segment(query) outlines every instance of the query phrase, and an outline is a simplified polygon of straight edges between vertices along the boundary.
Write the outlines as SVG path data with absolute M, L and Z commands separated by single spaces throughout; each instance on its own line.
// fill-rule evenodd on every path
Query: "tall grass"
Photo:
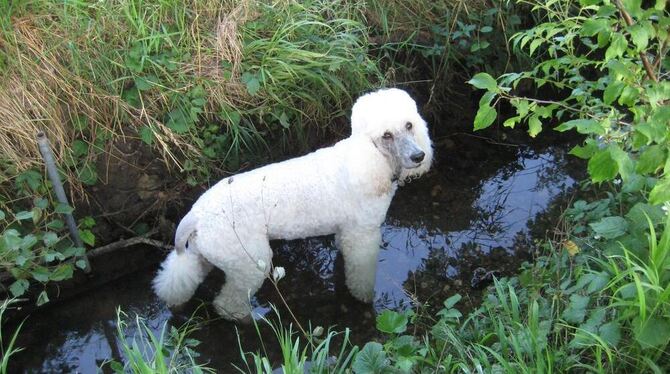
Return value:
M 4 335 L 6 332 L 4 324 L 5 321 L 4 314 L 15 300 L 11 299 L 4 299 L 0 305 L 0 374 L 5 374 L 9 372 L 8 369 L 11 358 L 17 353 L 23 350 L 23 348 L 19 348 L 15 346 L 17 338 L 23 324 L 23 321 L 17 326 L 14 332 L 10 337 L 8 343 Z
M 136 137 L 157 146 L 170 165 L 181 165 L 185 158 L 198 160 L 201 155 L 220 160 L 243 151 L 263 152 L 268 134 L 290 132 L 285 142 L 305 137 L 306 127 L 332 123 L 332 118 L 343 116 L 354 96 L 381 83 L 382 75 L 367 53 L 366 30 L 359 5 L 323 0 L 269 3 L 246 0 L 241 2 L 191 1 L 124 0 L 116 2 L 3 2 L 0 6 L 0 52 L 1 56 L 0 113 L 4 120 L 0 130 L 0 151 L 22 170 L 39 160 L 32 141 L 36 131 L 44 128 L 57 146 L 56 152 L 59 157 L 67 156 L 72 139 L 81 139 L 100 152 L 110 138 L 122 136 Z
M 342 333 L 329 329 L 323 337 L 323 328 L 317 327 L 309 332 L 301 339 L 300 335 L 293 330 L 292 323 L 287 326 L 281 323 L 281 317 L 277 309 L 273 307 L 273 311 L 278 320 L 273 321 L 265 317 L 261 318 L 260 323 L 267 324 L 276 338 L 276 342 L 264 342 L 258 321 L 254 320 L 254 325 L 264 348 L 268 343 L 279 347 L 281 354 L 281 361 L 279 365 L 281 372 L 287 374 L 320 373 L 348 373 L 355 357 L 359 351 L 358 347 L 351 344 L 350 339 L 350 329 L 345 329 Z M 245 368 L 236 368 L 243 373 L 271 374 L 277 372 L 266 351 L 245 352 L 242 343 L 238 342 L 240 346 L 240 350 Z
M 156 374 L 179 373 L 187 372 L 194 373 L 215 372 L 201 364 L 196 363 L 197 354 L 194 349 L 198 342 L 187 337 L 197 328 L 197 323 L 193 318 L 179 328 L 172 327 L 168 328 L 167 322 L 163 323 L 157 334 L 150 328 L 142 317 L 136 316 L 132 327 L 127 324 L 128 316 L 117 308 L 117 337 L 122 350 L 123 362 L 112 360 L 109 364 L 111 369 L 117 373 Z M 128 337 L 129 333 L 132 337 Z

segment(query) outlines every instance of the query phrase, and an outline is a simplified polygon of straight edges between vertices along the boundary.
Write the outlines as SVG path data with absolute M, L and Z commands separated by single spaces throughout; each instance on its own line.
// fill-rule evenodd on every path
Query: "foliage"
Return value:
M 476 74 L 468 83 L 486 92 L 481 99 L 475 122 L 475 129 L 483 129 L 493 124 L 497 117 L 495 107 L 502 101 L 508 102 L 516 112 L 516 116 L 506 119 L 503 125 L 509 128 L 526 122 L 530 136 L 536 136 L 555 119 L 561 120 L 555 129 L 560 132 L 571 130 L 586 135 L 584 144 L 573 149 L 570 153 L 588 160 L 588 171 L 594 184 L 611 181 L 620 176 L 625 190 L 647 192 L 650 204 L 659 204 L 670 200 L 670 167 L 668 130 L 670 90 L 667 55 L 670 19 L 664 2 L 656 2 L 653 7 L 643 8 L 640 1 L 609 2 L 583 0 L 572 6 L 562 1 L 548 2 L 533 2 L 534 10 L 545 15 L 544 22 L 514 35 L 510 42 L 517 51 L 525 51 L 541 60 L 532 70 L 519 73 L 507 73 L 496 79 L 485 73 Z M 547 100 L 524 96 L 518 88 L 521 82 L 530 82 L 538 88 L 549 88 L 562 94 L 562 100 Z
M 11 336 L 9 342 L 7 342 L 3 339 L 3 335 L 6 330 L 4 324 L 5 321 L 4 314 L 16 300 L 12 298 L 6 298 L 0 305 L 0 374 L 5 374 L 9 372 L 8 369 L 9 362 L 12 356 L 24 349 L 15 347 L 16 340 L 23 324 L 23 322 L 16 327 L 15 331 Z
M 14 280 L 9 287 L 10 294 L 15 297 L 23 296 L 29 289 L 33 280 L 45 286 L 48 282 L 65 280 L 71 278 L 76 268 L 84 269 L 86 262 L 81 258 L 85 252 L 85 248 L 77 247 L 69 237 L 62 215 L 73 211 L 72 207 L 52 200 L 50 196 L 50 184 L 44 180 L 44 176 L 36 171 L 31 169 L 20 174 L 13 180 L 14 184 L 11 191 L 19 196 L 13 200 L 4 194 L 0 194 L 0 268 L 10 273 Z M 88 245 L 94 245 L 95 237 L 90 230 L 96 222 L 90 217 L 84 217 L 79 223 L 81 239 Z M 36 304 L 41 305 L 50 301 L 45 288 L 38 295 Z
M 197 322 L 192 318 L 184 325 L 179 328 L 172 327 L 168 328 L 167 322 L 163 323 L 158 333 L 152 330 L 141 316 L 136 316 L 132 327 L 127 324 L 128 316 L 117 308 L 117 334 L 124 356 L 124 363 L 112 359 L 107 365 L 116 373 L 137 373 L 156 374 L 189 372 L 196 373 L 215 372 L 203 365 L 197 364 L 195 360 L 199 355 L 193 349 L 200 343 L 196 340 L 187 337 L 197 329 Z
M 351 344 L 349 339 L 350 333 L 349 328 L 342 332 L 337 332 L 329 329 L 322 338 L 324 332 L 322 327 L 316 327 L 305 335 L 306 343 L 301 340 L 294 331 L 292 323 L 286 326 L 281 323 L 281 317 L 277 309 L 273 307 L 273 311 L 279 322 L 275 322 L 263 317 L 261 321 L 270 327 L 275 336 L 282 355 L 281 372 L 286 374 L 321 373 L 346 373 L 359 349 Z M 241 355 L 246 370 L 236 367 L 241 373 L 258 373 L 270 374 L 275 372 L 266 352 L 244 352 L 241 342 L 239 342 Z M 259 338 L 263 340 L 258 321 L 254 320 L 254 324 Z M 260 345 L 265 349 L 265 342 Z

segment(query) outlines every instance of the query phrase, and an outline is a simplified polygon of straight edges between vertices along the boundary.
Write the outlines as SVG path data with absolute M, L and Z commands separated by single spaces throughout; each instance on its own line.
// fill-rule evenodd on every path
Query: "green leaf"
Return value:
M 631 34 L 631 38 L 636 47 L 636 50 L 639 52 L 644 50 L 647 48 L 650 35 L 649 34 L 646 28 L 639 24 L 634 24 L 636 25 L 631 26 L 629 30 Z
M 609 24 L 608 19 L 604 18 L 592 18 L 586 20 L 579 31 L 580 35 L 585 36 L 591 37 L 597 34 L 602 31 L 609 29 Z
M 628 44 L 624 36 L 620 33 L 614 33 L 611 39 L 610 45 L 606 51 L 605 56 L 605 60 L 612 60 L 622 56 L 626 49 Z
M 634 170 L 635 166 L 628 152 L 626 152 L 620 148 L 617 144 L 612 144 L 609 148 L 612 158 L 617 164 L 619 173 L 624 181 L 628 181 L 631 176 L 635 174 Z
M 20 211 L 15 214 L 15 218 L 18 220 L 28 220 L 28 219 L 32 220 L 33 218 L 33 212 L 31 211 Z
M 618 173 L 618 165 L 612 157 L 609 149 L 601 149 L 595 153 L 595 155 L 588 161 L 588 171 L 591 176 L 591 178 L 594 183 L 598 183 L 615 178 Z
M 618 99 L 618 103 L 621 105 L 625 105 L 630 107 L 634 106 L 636 102 L 639 97 L 639 90 L 635 87 L 629 86 L 625 86 L 622 91 Z
M 487 73 L 481 72 L 472 77 L 467 83 L 479 89 L 485 89 L 489 91 L 499 92 L 496 80 L 492 76 Z
M 9 288 L 10 291 L 14 297 L 19 297 L 23 295 L 26 291 L 29 288 L 30 284 L 26 279 L 19 279 L 12 283 Z
M 572 148 L 568 153 L 582 159 L 588 159 L 592 157 L 598 149 L 598 148 L 595 144 L 591 143 L 588 143 L 583 146 L 579 146 L 579 145 Z
M 80 233 L 80 237 L 83 242 L 91 246 L 95 246 L 95 237 L 93 233 L 89 230 L 81 230 Z
M 43 305 L 49 302 L 49 299 L 46 291 L 44 289 L 39 295 L 37 300 L 36 305 L 39 306 Z
M 456 294 L 446 299 L 443 304 L 444 306 L 444 308 L 450 309 L 462 299 L 462 297 L 460 294 Z
M 34 245 L 38 243 L 38 240 L 36 236 L 32 234 L 27 234 L 29 235 L 24 236 L 21 242 L 20 247 L 21 249 L 26 250 L 30 250 Z
M 388 361 L 386 357 L 386 353 L 383 351 L 383 347 L 380 343 L 374 342 L 368 342 L 356 356 L 353 363 L 352 368 L 354 373 L 359 374 L 381 373 L 384 369 L 388 367 Z
M 6 216 L 4 211 L 0 209 L 0 220 L 5 220 L 5 218 Z
M 617 80 L 613 81 L 605 88 L 603 96 L 603 101 L 608 105 L 612 104 L 621 94 L 625 86 L 625 83 L 621 81 Z
M 475 118 L 474 123 L 474 130 L 479 130 L 484 129 L 490 126 L 494 121 L 497 115 L 495 109 L 488 105 L 480 106 Z
M 602 325 L 599 329 L 599 336 L 606 342 L 613 347 L 616 347 L 620 341 L 621 337 L 621 333 L 619 324 L 614 321 Z
M 142 126 L 139 131 L 140 138 L 144 143 L 148 145 L 152 145 L 154 140 L 154 133 L 150 127 L 148 126 Z
M 73 141 L 71 146 L 72 154 L 74 157 L 79 158 L 88 155 L 89 150 L 89 146 L 88 143 L 84 142 L 83 140 L 78 139 L 74 141 Z
M 563 311 L 562 318 L 566 321 L 570 323 L 577 324 L 582 323 L 586 315 L 586 308 L 590 300 L 590 296 L 584 296 L 576 294 L 572 294 L 570 297 L 570 302 L 567 308 Z
M 605 239 L 612 239 L 616 238 L 625 234 L 628 227 L 628 223 L 623 217 L 617 216 L 612 216 L 610 217 L 605 217 L 598 221 L 589 224 L 595 233 Z
M 655 225 L 662 223 L 665 215 L 660 206 L 641 203 L 637 203 L 631 208 L 625 216 L 630 224 L 629 230 L 634 230 L 646 233 L 649 229 L 649 224 L 647 218 Z
M 85 269 L 86 267 L 86 261 L 82 259 L 80 259 L 75 262 L 76 267 L 80 269 Z
M 590 134 L 603 135 L 605 132 L 603 127 L 597 121 L 590 119 L 577 119 L 565 122 L 555 128 L 556 131 L 563 132 L 576 128 L 577 132 L 581 134 Z
M 385 310 L 382 314 L 377 317 L 376 322 L 376 326 L 378 330 L 387 333 L 401 333 L 406 331 L 408 320 L 406 315 L 393 311 L 389 310 Z
M 661 204 L 665 202 L 670 201 L 670 176 L 666 175 L 663 179 L 659 180 L 651 191 L 649 195 L 649 202 L 654 205 Z
M 43 283 L 48 281 L 49 279 L 50 272 L 47 268 L 42 266 L 39 266 L 34 268 L 31 272 L 32 277 L 36 280 Z
M 50 247 L 57 243 L 59 240 L 59 238 L 57 234 L 53 232 L 48 232 L 43 235 L 42 239 L 45 245 L 45 246 Z
M 636 167 L 636 171 L 641 174 L 655 173 L 663 168 L 665 164 L 667 156 L 666 149 L 665 147 L 658 145 L 651 145 L 640 154 Z
M 73 268 L 71 264 L 61 264 L 50 274 L 49 279 L 53 281 L 61 281 L 63 280 L 72 278 L 73 274 Z
M 54 211 L 57 213 L 62 214 L 71 214 L 74 210 L 72 207 L 67 204 L 63 203 L 58 203 L 55 207 Z
M 529 127 L 528 133 L 533 138 L 542 131 L 542 124 L 537 114 L 533 114 L 535 115 L 530 116 L 528 123 Z
M 189 116 L 182 109 L 178 108 L 168 113 L 168 120 L 166 126 L 175 132 L 179 134 L 185 133 L 189 130 L 191 122 Z
M 251 96 L 255 96 L 256 94 L 260 89 L 260 82 L 256 74 L 253 74 L 249 72 L 244 72 L 242 76 L 241 77 L 241 81 L 246 85 L 247 91 Z
M 18 231 L 14 229 L 6 229 L 2 235 L 3 240 L 7 249 L 11 250 L 15 250 L 19 249 L 23 241 L 22 237 Z
M 633 323 L 636 339 L 643 348 L 650 348 L 664 346 L 670 339 L 670 321 L 656 317 L 652 317 L 643 323 L 642 323 L 640 319 L 636 319 Z
M 97 177 L 97 172 L 94 166 L 90 163 L 86 163 L 83 167 L 77 170 L 78 175 L 78 179 L 83 183 L 90 186 L 96 184 L 98 176 Z

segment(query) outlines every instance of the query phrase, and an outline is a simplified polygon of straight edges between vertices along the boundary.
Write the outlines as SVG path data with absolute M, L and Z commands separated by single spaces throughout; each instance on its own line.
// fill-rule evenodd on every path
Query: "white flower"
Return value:
M 598 240 L 602 237 L 600 235 L 596 235 L 595 234 L 594 239 Z
M 617 178 L 613 180 L 613 182 L 616 186 L 617 185 L 621 184 L 622 180 L 618 178 Z
M 277 282 L 282 279 L 285 275 L 285 269 L 282 267 L 275 267 L 273 270 L 272 277 L 275 282 Z
M 259 270 L 264 272 L 266 268 L 266 263 L 261 259 L 260 258 L 257 262 L 257 267 Z
M 662 208 L 661 208 L 665 213 L 667 216 L 670 211 L 670 202 L 665 202 Z

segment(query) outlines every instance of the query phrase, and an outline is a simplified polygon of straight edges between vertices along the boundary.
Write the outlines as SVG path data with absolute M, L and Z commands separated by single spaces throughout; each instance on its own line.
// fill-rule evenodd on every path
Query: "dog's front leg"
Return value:
M 336 236 L 336 242 L 340 249 L 344 259 L 346 284 L 353 296 L 362 301 L 368 303 L 373 301 L 374 295 L 374 289 L 378 254 L 380 249 L 381 237 L 380 227 L 376 226 L 372 227 L 354 227 L 342 229 Z

